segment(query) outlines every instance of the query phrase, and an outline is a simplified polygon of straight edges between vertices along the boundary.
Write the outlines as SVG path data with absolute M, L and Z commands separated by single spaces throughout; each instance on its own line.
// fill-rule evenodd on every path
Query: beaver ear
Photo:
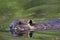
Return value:
M 32 20 L 29 20 L 29 24 L 32 24 Z

